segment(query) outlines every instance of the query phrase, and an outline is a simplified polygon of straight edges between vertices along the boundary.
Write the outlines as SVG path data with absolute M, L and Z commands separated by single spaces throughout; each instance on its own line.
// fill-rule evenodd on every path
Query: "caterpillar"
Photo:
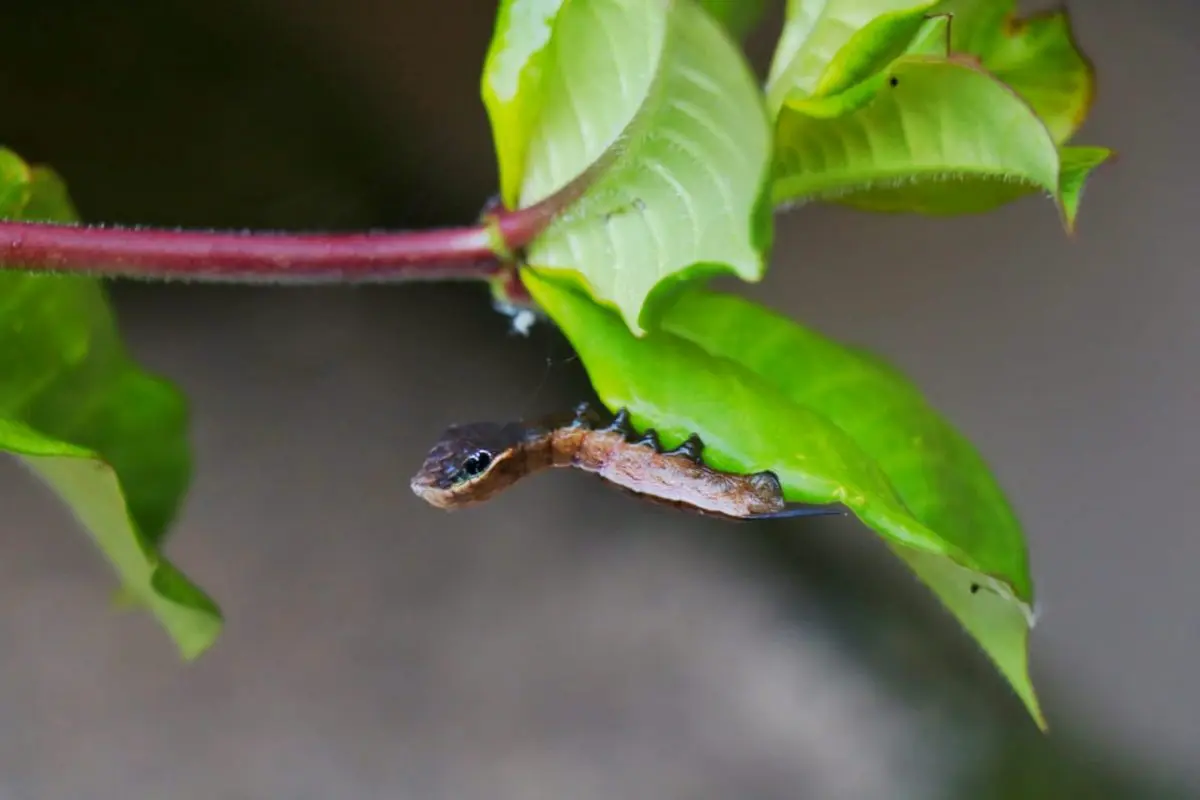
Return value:
M 482 422 L 450 426 L 429 452 L 410 484 L 414 493 L 435 507 L 450 510 L 484 502 L 525 477 L 552 467 L 569 467 L 592 473 L 620 489 L 656 503 L 705 515 L 734 520 L 770 519 L 845 513 L 832 506 L 788 506 L 777 476 L 769 470 L 742 475 L 713 469 L 703 461 L 704 443 L 695 432 L 674 449 L 663 449 L 655 430 L 635 431 L 627 409 L 620 409 L 607 421 L 585 401 L 569 414 L 554 414 L 529 422 Z

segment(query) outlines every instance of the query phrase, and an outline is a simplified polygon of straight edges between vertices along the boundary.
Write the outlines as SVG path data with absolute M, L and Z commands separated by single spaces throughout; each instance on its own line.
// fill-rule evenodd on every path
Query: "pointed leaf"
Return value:
M 950 558 L 887 542 L 890 549 L 912 569 L 917 576 L 939 599 L 990 658 L 1024 705 L 1038 728 L 1045 731 L 1049 728 L 1029 673 L 1029 637 L 1033 622 L 1033 614 L 1027 605 L 1012 598 L 1005 585 L 988 582 L 988 578 L 958 565 Z
M 150 609 L 174 639 L 184 657 L 193 658 L 210 645 L 220 631 L 221 617 L 214 604 L 159 553 L 157 548 L 175 514 L 190 477 L 190 459 L 186 437 L 187 413 L 183 398 L 171 385 L 138 369 L 121 344 L 102 288 L 98 281 L 71 276 L 40 276 L 5 270 L 0 273 L 0 449 L 15 454 L 62 497 L 122 577 L 125 591 Z M 76 217 L 61 183 L 49 170 L 32 170 L 8 150 L 0 150 L 0 217 L 44 221 L 72 221 Z
M 917 387 L 896 370 L 875 357 L 837 343 L 790 320 L 739 297 L 696 289 L 680 296 L 662 315 L 662 329 L 692 341 L 712 355 L 734 359 L 797 403 L 837 425 L 880 467 L 907 508 L 929 529 L 967 555 L 982 571 L 1004 582 L 1006 591 L 971 591 L 972 585 L 982 586 L 979 576 L 945 559 L 893 546 L 989 653 L 1040 723 L 1040 714 L 1027 671 L 1028 614 L 1033 598 L 1026 549 L 1020 525 L 1001 488 L 974 447 L 926 401 Z
M 550 195 L 605 156 L 612 159 L 594 185 L 526 250 L 527 263 L 572 274 L 603 302 L 618 309 L 632 330 L 639 334 L 653 316 L 653 295 L 695 275 L 729 271 L 749 281 L 761 278 L 764 252 L 771 238 L 771 208 L 766 195 L 771 143 L 770 129 L 755 80 L 740 51 L 719 25 L 692 0 L 652 3 L 609 0 L 567 4 L 559 14 L 549 46 L 554 68 L 543 73 L 542 110 L 529 145 L 519 204 L 527 206 Z
M 878 464 L 909 509 L 936 529 L 938 537 L 952 542 L 984 570 L 1011 583 L 1021 599 L 1032 600 L 1026 554 L 1020 527 L 1002 492 L 975 449 L 928 404 L 917 387 L 881 360 L 844 346 L 745 299 L 693 287 L 663 311 L 662 329 L 695 343 L 712 355 L 737 361 L 797 403 L 817 413 L 843 430 Z
M 1066 146 L 1060 150 L 1060 175 L 1059 192 L 1068 229 L 1073 230 L 1087 179 L 1095 169 L 1114 158 L 1115 154 L 1107 148 L 1093 147 L 1078 147 Z
M 601 400 L 611 409 L 628 408 L 637 426 L 656 428 L 667 447 L 696 431 L 705 442 L 705 460 L 718 469 L 743 472 L 771 469 L 779 477 L 787 500 L 809 503 L 841 502 L 878 533 L 930 586 L 991 655 L 1041 724 L 1041 717 L 1025 667 L 1029 584 L 1020 535 L 1001 496 L 992 493 L 987 474 L 971 451 L 944 428 L 909 386 L 883 369 L 877 376 L 858 364 L 849 370 L 849 387 L 838 385 L 844 375 L 810 371 L 802 356 L 795 361 L 770 339 L 748 335 L 726 351 L 716 352 L 726 340 L 719 322 L 711 342 L 678 335 L 677 327 L 694 334 L 703 320 L 691 325 L 685 304 L 697 302 L 692 291 L 664 309 L 663 326 L 640 339 L 632 336 L 616 316 L 590 301 L 583 293 L 527 269 L 522 275 L 532 295 L 561 328 L 577 351 Z M 875 426 L 863 408 L 850 416 L 857 426 L 844 427 L 790 393 L 796 384 L 781 383 L 741 362 L 746 353 L 756 353 L 769 343 L 781 377 L 810 373 L 828 381 L 824 397 L 852 404 L 878 388 L 900 409 L 894 413 L 885 398 L 881 407 L 890 418 Z M 963 476 L 932 469 L 944 485 L 922 486 L 934 460 L 948 454 L 968 470 Z M 948 536 L 923 522 L 918 513 L 935 522 L 985 522 L 990 530 L 980 532 L 954 527 Z M 774 321 L 764 313 L 757 315 L 737 311 L 750 332 Z M 843 366 L 835 354 L 818 353 L 814 368 Z M 889 469 L 905 480 L 909 498 L 899 495 L 888 476 Z M 726 321 L 736 337 L 734 314 L 726 311 Z M 887 467 L 877 461 L 878 453 L 887 456 Z
M 785 22 L 768 75 L 767 87 L 768 107 L 776 114 L 789 96 L 805 97 L 831 93 L 847 88 L 870 73 L 870 65 L 877 69 L 901 53 L 928 12 L 937 4 L 936 0 L 789 0 Z
M 1043 12 L 1024 17 L 1017 16 L 1015 0 L 943 0 L 937 11 L 953 11 L 952 41 L 955 51 L 978 55 L 985 67 L 1024 98 L 1047 125 L 1057 143 L 1068 141 L 1084 122 L 1092 104 L 1095 90 L 1095 69 L 1075 42 L 1068 12 L 1064 9 Z

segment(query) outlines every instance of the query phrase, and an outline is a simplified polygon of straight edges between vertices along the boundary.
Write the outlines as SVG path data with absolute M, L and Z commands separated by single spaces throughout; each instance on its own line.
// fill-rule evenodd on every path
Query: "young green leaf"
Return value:
M 178 507 L 190 477 L 190 457 L 186 437 L 187 413 L 184 399 L 171 385 L 138 369 L 121 344 L 100 282 L 72 276 L 39 276 L 6 270 L 0 273 L 0 449 L 13 454 L 50 485 L 69 506 L 120 575 L 125 593 L 150 608 L 186 658 L 196 657 L 216 639 L 222 619 L 216 606 L 161 555 L 157 549 Z M 76 217 L 60 180 L 46 169 L 31 169 L 11 152 L 0 148 L 0 218 L 69 222 Z
M 605 166 L 587 192 L 527 248 L 526 260 L 540 267 L 571 273 L 603 302 L 619 309 L 630 328 L 639 334 L 653 316 L 653 294 L 697 274 L 731 272 L 747 280 L 759 280 L 763 271 L 763 251 L 769 246 L 772 220 L 767 188 L 771 145 L 770 128 L 756 81 L 740 50 L 718 23 L 692 0 L 647 3 L 624 0 L 592 0 L 566 4 L 559 9 L 547 42 L 537 55 L 543 67 L 524 74 L 541 77 L 521 84 L 519 92 L 536 92 L 536 117 L 508 134 L 526 136 L 518 205 L 525 207 L 544 199 L 601 161 Z M 501 141 L 497 125 L 498 149 L 511 151 L 517 147 Z
M 778 120 L 774 197 L 780 203 L 826 198 L 864 210 L 954 214 L 986 211 L 1024 195 L 1040 191 L 1053 197 L 1070 229 L 1078 203 L 1063 195 L 1063 158 L 1048 129 L 1019 96 L 968 59 L 904 55 L 885 70 L 839 95 L 824 98 L 788 100 Z
M 1075 43 L 1068 12 L 1064 9 L 1042 12 L 1026 17 L 1017 16 L 1015 0 L 943 0 L 936 10 L 953 12 L 952 45 L 955 51 L 973 54 L 981 59 L 983 66 L 1024 98 L 1048 127 L 1057 144 L 1065 143 L 1077 132 L 1089 113 L 1095 90 L 1095 68 Z
M 788 500 L 810 503 L 841 502 L 878 533 L 940 598 L 995 661 L 1039 723 L 1043 724 L 1026 666 L 1031 589 L 1021 533 L 1003 497 L 975 452 L 926 404 L 914 388 L 892 370 L 807 332 L 750 304 L 696 290 L 687 291 L 663 311 L 662 326 L 640 339 L 633 337 L 614 315 L 593 303 L 580 292 L 527 269 L 522 275 L 532 295 L 561 328 L 577 351 L 601 400 L 611 409 L 627 407 L 638 426 L 657 428 L 665 444 L 674 444 L 694 430 L 706 441 L 705 460 L 720 469 L 742 472 L 770 469 L 778 475 Z
M 933 55 L 945 55 L 948 41 L 949 20 L 945 17 L 930 17 L 927 12 L 932 2 L 913 8 L 880 15 L 859 29 L 828 63 L 817 84 L 813 97 L 824 97 L 838 94 L 872 77 L 905 53 Z
M 837 92 L 866 77 L 872 65 L 876 70 L 901 53 L 938 0 L 789 0 L 785 22 L 769 71 L 767 83 L 768 106 L 775 115 L 789 96 L 808 97 Z

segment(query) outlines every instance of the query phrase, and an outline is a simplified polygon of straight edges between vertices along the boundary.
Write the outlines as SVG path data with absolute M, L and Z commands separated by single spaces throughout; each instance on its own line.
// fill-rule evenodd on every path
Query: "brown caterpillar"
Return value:
M 587 471 L 624 490 L 651 501 L 710 516 L 742 520 L 845 513 L 831 507 L 787 507 L 778 477 L 771 471 L 737 474 L 714 470 L 703 462 L 703 442 L 695 433 L 673 450 L 663 450 L 653 428 L 639 434 L 632 428 L 627 410 L 622 409 L 607 423 L 586 403 L 581 403 L 572 414 L 552 415 L 532 422 L 476 423 L 449 427 L 434 447 L 411 482 L 412 491 L 435 507 L 450 510 L 486 501 L 522 478 L 551 467 L 570 467 Z

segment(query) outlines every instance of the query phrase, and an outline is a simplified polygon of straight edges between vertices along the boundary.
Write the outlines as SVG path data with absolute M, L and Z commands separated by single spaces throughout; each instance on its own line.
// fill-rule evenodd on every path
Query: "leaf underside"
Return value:
M 523 107 L 537 110 L 519 127 L 507 125 L 493 112 L 493 130 L 498 152 L 523 151 L 520 167 L 502 167 L 502 175 L 520 170 L 518 204 L 525 207 L 548 197 L 600 161 L 607 164 L 595 183 L 526 250 L 526 261 L 543 269 L 560 271 L 587 288 L 598 301 L 619 311 L 632 331 L 641 334 L 652 322 L 658 297 L 668 296 L 675 285 L 696 276 L 728 272 L 753 282 L 762 276 L 764 251 L 770 245 L 772 220 L 767 187 L 771 154 L 770 126 L 754 76 L 732 38 L 694 0 L 648 3 L 623 0 L 565 4 L 557 11 L 550 36 L 537 55 L 536 77 L 520 84 Z

